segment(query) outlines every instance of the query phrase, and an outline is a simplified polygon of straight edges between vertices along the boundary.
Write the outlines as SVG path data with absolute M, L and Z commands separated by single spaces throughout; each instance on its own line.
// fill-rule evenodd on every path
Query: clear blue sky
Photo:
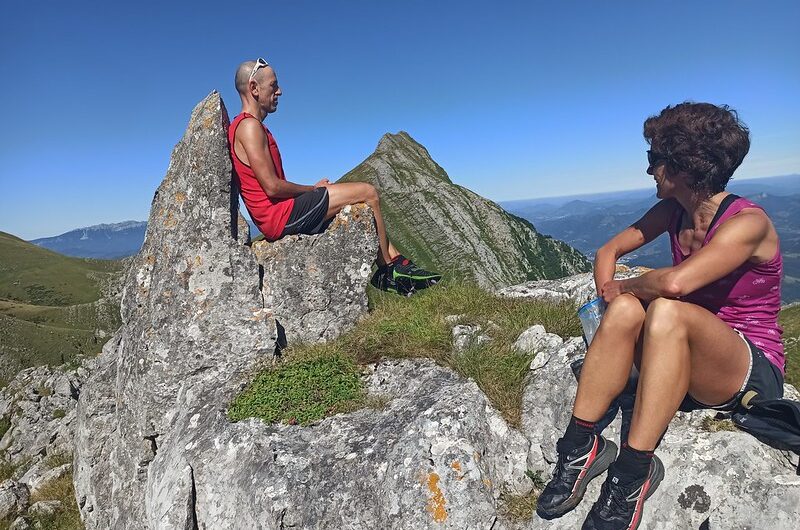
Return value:
M 643 120 L 667 105 L 688 99 L 730 104 L 752 129 L 753 149 L 736 176 L 744 178 L 800 172 L 800 1 L 513 2 L 431 1 L 375 2 L 365 1 L 222 2 L 6 2 L 0 30 L 0 83 L 5 121 L 0 133 L 0 229 L 27 239 L 58 234 L 83 225 L 147 218 L 152 195 L 166 170 L 171 150 L 182 135 L 192 107 L 213 89 L 220 90 L 232 117 L 240 110 L 232 76 L 239 61 L 263 56 L 275 66 L 284 93 L 279 111 L 266 120 L 281 147 L 288 178 L 310 184 L 322 177 L 338 178 L 370 154 L 383 133 L 405 130 L 424 145 L 455 181 L 491 199 L 502 200 L 649 187 L 641 130 Z

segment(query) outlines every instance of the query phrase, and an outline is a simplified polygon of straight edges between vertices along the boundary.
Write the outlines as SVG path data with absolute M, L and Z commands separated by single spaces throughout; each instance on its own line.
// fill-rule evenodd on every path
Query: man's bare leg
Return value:
M 346 205 L 361 203 L 367 203 L 374 213 L 376 229 L 379 243 L 378 265 L 385 265 L 392 261 L 399 253 L 388 239 L 385 225 L 380 208 L 380 203 L 377 191 L 371 184 L 355 182 L 357 183 L 340 183 L 328 185 L 329 202 L 326 220 L 334 217 Z
M 609 305 L 598 329 L 588 350 L 582 369 L 573 411 L 575 417 L 590 422 L 596 422 L 604 416 L 611 403 L 625 388 L 633 365 L 646 314 L 641 302 L 635 296 L 624 294 L 614 299 Z
M 645 320 L 643 349 L 638 389 L 628 442 L 631 447 L 643 451 L 653 451 L 687 393 L 699 401 L 711 405 L 721 404 L 729 400 L 740 390 L 749 369 L 750 355 L 747 344 L 726 324 L 701 306 L 660 297 L 649 304 Z

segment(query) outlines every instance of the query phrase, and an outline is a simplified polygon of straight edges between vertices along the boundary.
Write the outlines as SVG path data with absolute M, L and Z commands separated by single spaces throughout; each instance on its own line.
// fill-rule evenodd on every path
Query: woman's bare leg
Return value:
M 376 189 L 371 184 L 357 182 L 353 183 L 340 183 L 328 185 L 329 203 L 326 219 L 330 219 L 339 213 L 344 206 L 352 204 L 365 203 L 369 205 L 374 215 L 379 244 L 378 264 L 383 265 L 388 263 L 399 254 L 396 248 L 389 242 L 384 221 L 381 213 L 379 197 Z
M 589 348 L 582 369 L 573 411 L 573 416 L 594 423 L 602 418 L 612 402 L 624 389 L 628 380 L 645 320 L 645 309 L 637 298 L 628 294 L 623 294 L 614 299 L 609 305 Z
M 688 391 L 695 399 L 710 405 L 721 404 L 731 399 L 740 389 L 749 369 L 750 357 L 747 345 L 728 325 L 704 308 L 690 303 L 660 297 L 649 304 L 645 318 L 643 347 L 638 389 L 628 442 L 631 447 L 644 451 L 653 451 Z

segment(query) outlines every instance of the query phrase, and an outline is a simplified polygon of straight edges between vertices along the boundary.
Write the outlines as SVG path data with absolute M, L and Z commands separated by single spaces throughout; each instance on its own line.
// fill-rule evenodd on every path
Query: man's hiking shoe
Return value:
M 648 475 L 630 484 L 624 485 L 620 482 L 612 467 L 605 482 L 602 487 L 600 496 L 593 506 L 582 527 L 583 530 L 634 530 L 638 528 L 642 519 L 644 501 L 652 495 L 664 477 L 664 467 L 658 456 L 653 456 L 650 466 Z
M 441 279 L 441 275 L 437 273 L 424 270 L 416 265 L 410 260 L 399 254 L 392 262 L 389 266 L 391 278 L 395 283 L 399 293 L 409 295 L 416 291 L 435 285 Z
M 558 459 L 553 473 L 553 477 L 544 489 L 538 499 L 537 513 L 541 518 L 549 520 L 560 517 L 575 508 L 582 499 L 589 481 L 606 471 L 617 456 L 617 447 L 613 442 L 606 440 L 603 436 L 595 434 L 590 443 L 583 447 L 575 449 L 566 454 L 563 450 L 563 439 L 558 441 Z

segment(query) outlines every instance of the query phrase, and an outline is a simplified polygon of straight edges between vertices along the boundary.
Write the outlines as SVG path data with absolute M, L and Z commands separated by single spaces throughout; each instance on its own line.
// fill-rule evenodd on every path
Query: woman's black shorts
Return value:
M 784 378 L 778 367 L 768 360 L 763 352 L 748 339 L 737 331 L 749 347 L 751 355 L 751 365 L 747 380 L 742 388 L 731 400 L 719 405 L 707 405 L 696 400 L 687 394 L 682 403 L 679 410 L 686 412 L 702 409 L 710 409 L 724 411 L 731 411 L 736 408 L 744 394 L 751 390 L 757 392 L 762 399 L 782 399 Z
M 312 191 L 306 192 L 294 198 L 294 205 L 286 224 L 281 234 L 281 238 L 287 235 L 300 234 L 316 234 L 324 232 L 330 223 L 332 219 L 325 219 L 328 210 L 329 200 L 328 191 L 326 187 L 319 187 Z

